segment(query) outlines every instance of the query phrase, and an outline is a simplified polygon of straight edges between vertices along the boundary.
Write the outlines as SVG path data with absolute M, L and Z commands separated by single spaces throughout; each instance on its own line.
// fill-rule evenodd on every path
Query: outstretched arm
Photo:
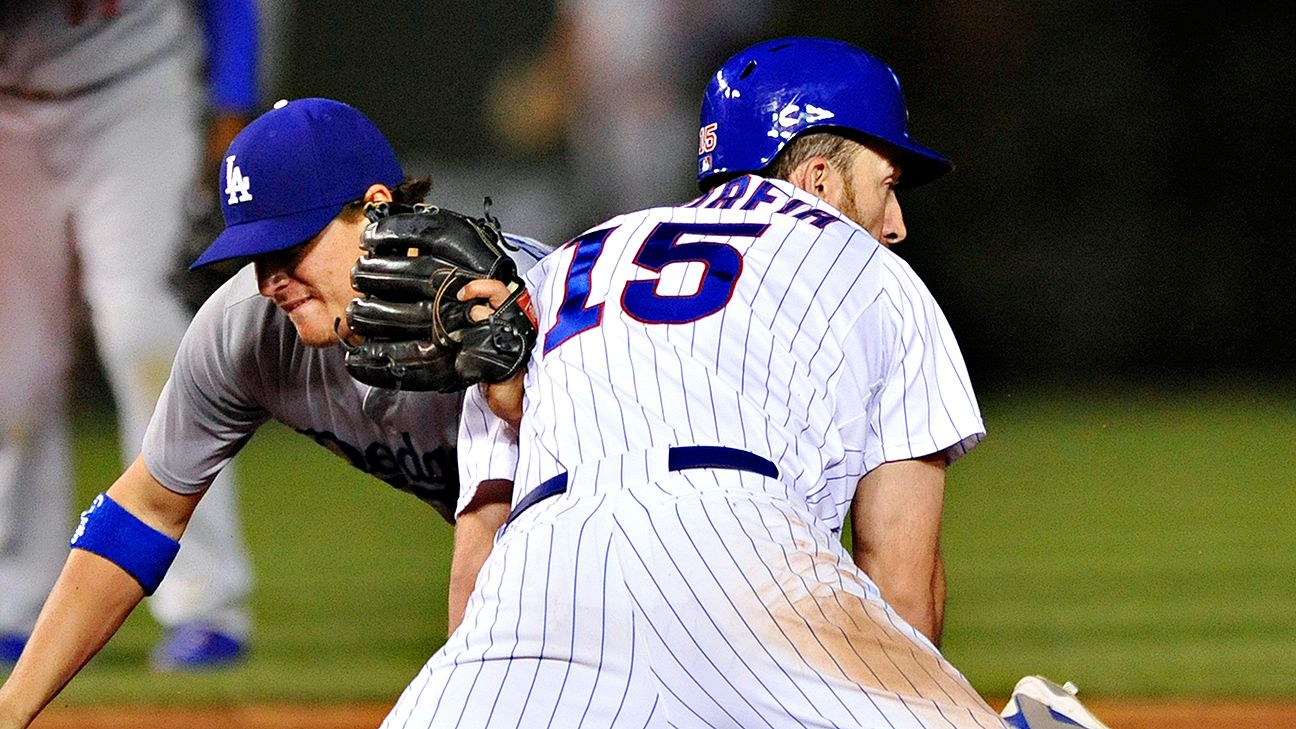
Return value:
M 943 452 L 922 458 L 884 463 L 861 478 L 852 504 L 853 560 L 877 585 L 884 600 L 903 618 L 939 647 L 942 632 L 946 587 L 939 542 L 947 461 Z
M 140 583 L 123 568 L 96 553 L 74 548 L 43 608 L 24 653 L 0 691 L 0 729 L 21 729 L 28 726 L 46 705 L 107 642 L 146 593 Z M 180 495 L 160 485 L 139 457 L 107 491 L 109 497 L 137 519 L 171 539 L 179 539 L 201 495 Z
M 460 430 L 460 482 L 478 484 L 469 502 L 457 515 L 449 594 L 448 632 L 453 633 L 464 619 L 468 601 L 481 568 L 492 551 L 495 536 L 509 515 L 513 485 L 512 471 L 516 464 L 516 430 L 521 417 L 523 369 L 499 384 L 482 383 L 466 395 Z M 474 322 L 484 320 L 500 307 L 512 292 L 503 282 L 492 279 L 483 279 L 466 283 L 457 295 L 460 301 L 481 301 L 469 309 L 468 318 Z M 499 478 L 503 473 L 497 468 L 488 467 L 491 462 L 507 463 L 508 478 Z M 491 476 L 473 477 L 478 472 L 473 466 L 485 469 Z M 511 453 L 495 450 L 512 443 Z M 483 463 L 467 463 L 471 459 L 480 459 Z M 503 427 L 493 417 L 508 424 Z

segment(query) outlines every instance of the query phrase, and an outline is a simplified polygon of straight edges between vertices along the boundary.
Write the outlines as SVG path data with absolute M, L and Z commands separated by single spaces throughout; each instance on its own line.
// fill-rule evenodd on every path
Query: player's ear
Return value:
M 796 167 L 789 176 L 789 181 L 800 188 L 817 196 L 834 205 L 838 205 L 844 189 L 844 181 L 842 176 L 826 157 L 816 155 L 805 160 Z
M 375 183 L 369 187 L 363 199 L 365 203 L 378 202 L 392 202 L 393 198 L 391 190 L 387 186 L 380 183 Z

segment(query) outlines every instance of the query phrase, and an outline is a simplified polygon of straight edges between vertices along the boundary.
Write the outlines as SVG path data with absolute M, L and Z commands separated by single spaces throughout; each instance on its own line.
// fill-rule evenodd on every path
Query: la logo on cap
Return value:
M 241 129 L 217 163 L 215 187 L 226 227 L 190 267 L 195 268 L 233 258 L 254 257 L 291 248 L 317 235 L 352 201 L 362 198 L 375 183 L 395 189 L 405 177 L 392 147 L 372 121 L 350 105 L 324 98 L 309 98 L 282 102 Z M 257 179 L 254 192 L 251 178 Z
M 250 177 L 243 175 L 239 167 L 234 164 L 235 155 L 231 155 L 226 158 L 226 186 L 224 192 L 228 195 L 227 203 L 233 205 L 253 199 L 250 190 Z

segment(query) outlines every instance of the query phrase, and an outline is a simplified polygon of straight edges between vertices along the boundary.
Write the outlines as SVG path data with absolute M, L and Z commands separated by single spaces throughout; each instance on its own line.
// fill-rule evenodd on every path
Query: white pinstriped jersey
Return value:
M 724 445 L 744 449 L 775 461 L 782 476 L 779 482 L 751 478 L 753 487 L 782 489 L 835 529 L 840 528 L 860 476 L 880 464 L 945 451 L 951 462 L 975 445 L 985 431 L 962 358 L 942 311 L 908 265 L 823 201 L 786 182 L 745 175 L 683 207 L 653 209 L 615 218 L 544 259 L 527 275 L 543 333 L 533 356 L 544 364 L 529 368 L 518 483 L 528 488 L 557 473 L 619 454 L 672 445 Z
M 565 492 L 514 512 L 478 577 L 463 623 L 410 684 L 385 720 L 384 729 L 550 726 L 615 727 L 866 727 L 870 729 L 1003 729 L 1004 724 L 929 641 L 891 609 L 841 544 L 839 530 L 859 477 L 882 462 L 942 452 L 952 461 L 974 446 L 984 432 L 961 358 L 941 312 L 910 268 L 831 207 L 785 182 L 742 177 L 686 206 L 648 210 L 614 218 L 544 259 L 527 277 L 540 322 L 540 337 L 528 369 L 515 503 L 542 481 L 564 473 Z M 724 446 L 774 461 L 779 478 L 737 469 L 747 458 L 671 471 L 672 446 Z

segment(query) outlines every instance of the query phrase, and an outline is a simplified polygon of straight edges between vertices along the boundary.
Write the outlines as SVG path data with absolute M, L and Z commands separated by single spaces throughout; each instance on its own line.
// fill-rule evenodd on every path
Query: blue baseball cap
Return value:
M 393 188 L 404 180 L 403 172 L 388 141 L 369 119 L 349 105 L 321 97 L 276 102 L 275 107 L 250 123 L 232 141 L 221 164 L 219 196 L 226 228 L 191 266 L 190 270 L 228 259 L 254 256 L 289 249 L 317 235 L 349 202 L 361 199 L 372 184 L 381 183 Z

